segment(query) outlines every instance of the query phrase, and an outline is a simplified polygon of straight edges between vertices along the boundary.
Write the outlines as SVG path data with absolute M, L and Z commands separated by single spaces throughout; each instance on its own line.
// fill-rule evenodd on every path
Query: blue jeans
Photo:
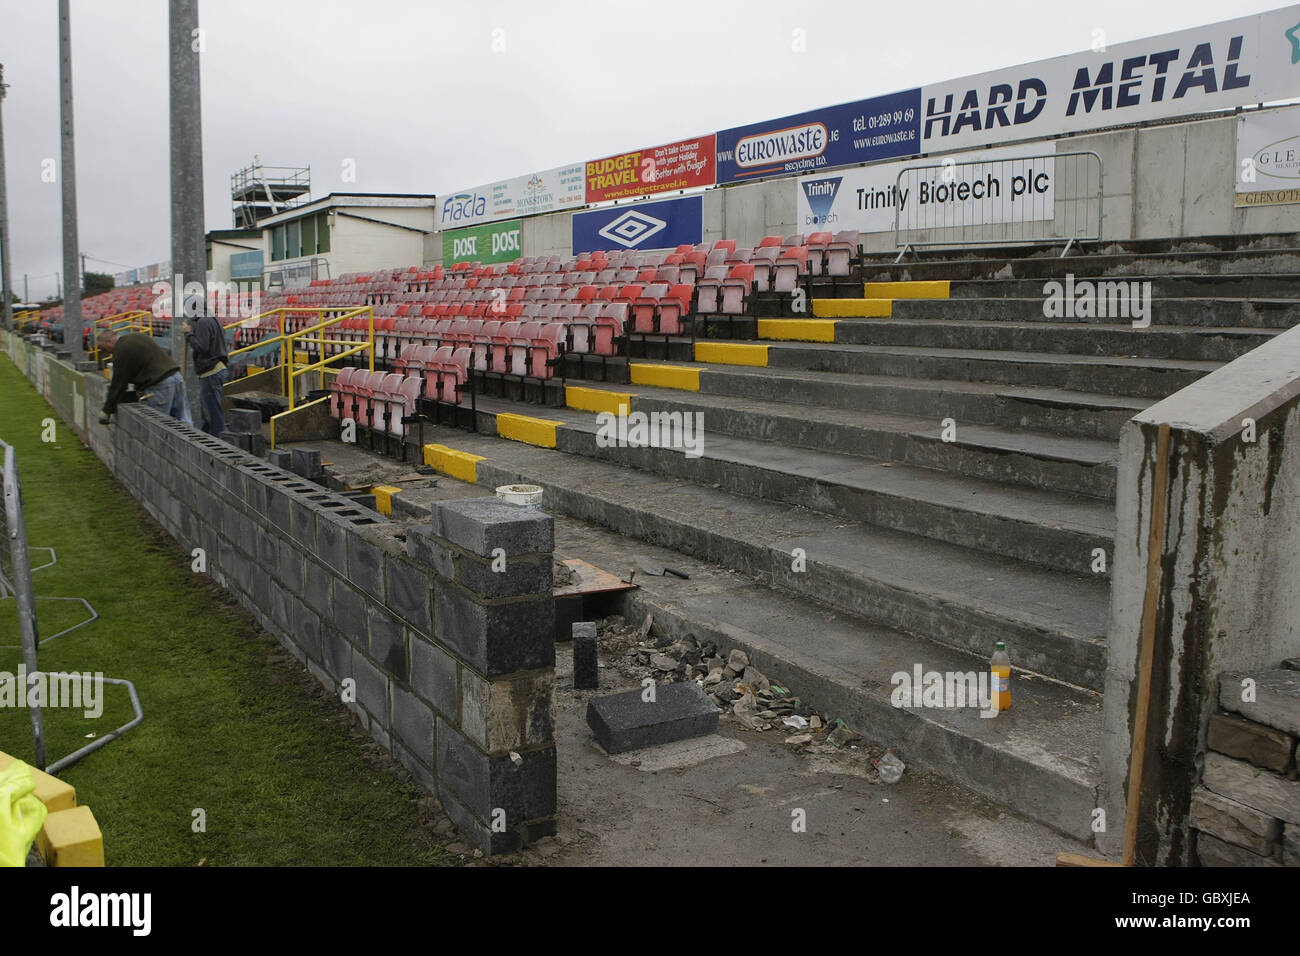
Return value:
M 204 421 L 202 430 L 211 435 L 218 436 L 226 429 L 223 407 L 223 385 L 230 379 L 230 370 L 226 368 L 220 371 L 199 379 L 200 389 L 200 406 Z
M 194 425 L 189 408 L 184 379 L 178 371 L 149 389 L 149 397 L 144 400 L 144 404 L 181 421 L 189 425 Z

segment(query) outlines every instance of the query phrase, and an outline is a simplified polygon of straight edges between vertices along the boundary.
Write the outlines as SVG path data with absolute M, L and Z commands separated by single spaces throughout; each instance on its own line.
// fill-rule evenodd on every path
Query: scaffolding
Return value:
M 234 229 L 256 229 L 260 221 L 303 204 L 310 199 L 310 167 L 264 166 L 256 156 L 253 164 L 232 175 L 231 186 Z

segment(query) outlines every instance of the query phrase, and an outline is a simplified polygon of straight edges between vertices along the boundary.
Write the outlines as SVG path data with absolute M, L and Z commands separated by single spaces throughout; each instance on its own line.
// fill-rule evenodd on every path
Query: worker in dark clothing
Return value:
M 99 419 L 100 424 L 107 424 L 125 393 L 128 385 L 134 386 L 142 402 L 187 424 L 193 425 L 184 382 L 177 364 L 168 353 L 158 346 L 150 335 L 139 333 L 130 333 L 119 335 L 110 334 L 99 338 L 100 346 L 113 356 L 113 371 L 106 401 Z
M 191 348 L 200 385 L 200 406 L 203 418 L 203 431 L 218 437 L 226 429 L 223 407 L 223 386 L 229 380 L 228 357 L 224 330 L 218 319 L 208 314 L 197 318 L 194 326 L 184 322 L 183 329 Z

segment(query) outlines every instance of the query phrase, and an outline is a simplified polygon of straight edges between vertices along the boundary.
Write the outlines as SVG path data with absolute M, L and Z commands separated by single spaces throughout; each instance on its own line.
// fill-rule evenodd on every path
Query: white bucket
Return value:
M 535 507 L 540 505 L 543 490 L 540 486 L 529 484 L 514 484 L 496 487 L 496 496 L 503 500 L 516 505 Z

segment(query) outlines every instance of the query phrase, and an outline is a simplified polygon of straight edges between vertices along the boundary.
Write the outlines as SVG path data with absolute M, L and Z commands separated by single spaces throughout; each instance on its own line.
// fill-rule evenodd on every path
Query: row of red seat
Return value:
M 362 368 L 343 368 L 330 387 L 330 415 L 341 421 L 350 420 L 360 425 L 398 437 L 405 436 L 406 425 L 403 419 L 416 414 L 416 400 L 424 394 L 425 380 L 423 375 L 380 371 L 370 372 Z

